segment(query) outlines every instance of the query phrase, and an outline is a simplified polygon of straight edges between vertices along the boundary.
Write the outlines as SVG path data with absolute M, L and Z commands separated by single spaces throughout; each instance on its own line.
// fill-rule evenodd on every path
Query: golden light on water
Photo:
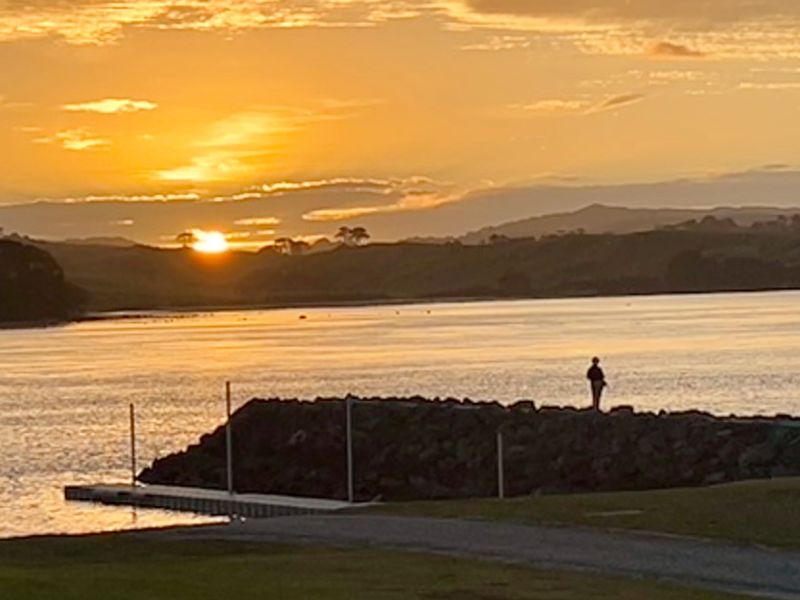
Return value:
M 192 245 L 193 250 L 203 253 L 216 254 L 222 253 L 229 250 L 229 245 L 225 235 L 217 231 L 208 231 L 194 230 L 195 241 Z

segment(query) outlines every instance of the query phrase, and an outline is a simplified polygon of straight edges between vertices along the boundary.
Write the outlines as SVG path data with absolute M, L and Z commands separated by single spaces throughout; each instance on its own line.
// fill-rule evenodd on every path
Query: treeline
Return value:
M 13 322 L 58 321 L 67 319 L 76 314 L 79 310 L 84 298 L 81 290 L 66 282 L 61 268 L 51 255 L 36 247 L 9 240 L 0 240 L 0 322 L 6 323 Z
M 425 298 L 521 298 L 753 290 L 800 288 L 800 234 L 780 236 L 750 231 L 737 232 L 655 231 L 625 235 L 567 235 L 533 239 L 509 240 L 485 246 L 393 244 L 338 250 L 332 253 L 281 260 L 271 258 L 240 280 L 241 293 L 258 301 Z
M 162 250 L 144 247 L 106 248 L 52 244 L 46 246 L 63 266 L 69 280 L 90 291 L 93 308 L 110 309 L 182 306 L 282 305 L 313 303 L 461 298 L 522 298 L 781 289 L 800 288 L 800 231 L 781 235 L 749 229 L 729 231 L 661 230 L 624 235 L 573 234 L 535 239 L 502 240 L 490 245 L 472 246 L 455 243 L 438 245 L 404 243 L 343 246 L 328 252 L 304 255 L 286 255 L 269 248 L 257 254 L 232 252 L 216 256 L 201 255 L 190 250 Z

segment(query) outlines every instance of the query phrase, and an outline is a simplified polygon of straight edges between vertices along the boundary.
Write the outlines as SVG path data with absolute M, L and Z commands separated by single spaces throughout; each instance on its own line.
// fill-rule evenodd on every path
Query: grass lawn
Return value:
M 105 600 L 213 600 L 302 600 L 406 600 L 410 599 L 453 600 L 545 599 L 550 600 L 618 599 L 677 600 L 731 600 L 734 596 L 697 591 L 643 581 L 632 581 L 582 574 L 547 572 L 512 566 L 409 553 L 197 541 L 165 541 L 156 537 L 138 537 L 122 534 L 0 541 L 0 598 L 12 600 L 82 600 L 98 598 Z
M 736 542 L 755 543 L 781 548 L 800 550 L 800 478 L 742 482 L 711 487 L 652 491 L 525 497 L 503 500 L 473 500 L 397 503 L 369 509 L 374 512 L 409 515 L 512 521 L 535 524 L 550 523 L 652 531 L 705 538 L 717 538 Z

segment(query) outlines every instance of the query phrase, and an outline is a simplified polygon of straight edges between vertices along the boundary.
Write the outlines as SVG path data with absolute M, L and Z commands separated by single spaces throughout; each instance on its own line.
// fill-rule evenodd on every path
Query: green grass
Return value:
M 547 572 L 506 565 L 408 553 L 196 541 L 166 541 L 158 536 L 138 537 L 119 534 L 73 538 L 49 538 L 0 541 L 0 598 L 12 600 L 62 600 L 98 598 L 105 600 L 216 600 L 220 599 L 243 600 L 354 600 L 501 600 L 532 599 L 555 600 L 611 599 L 686 600 L 731 600 L 734 596 L 691 590 L 643 581 L 630 581 L 584 574 Z
M 652 491 L 525 497 L 503 500 L 480 500 L 417 502 L 390 504 L 370 509 L 374 512 L 438 517 L 510 521 L 535 524 L 567 524 L 606 528 L 639 530 L 766 545 L 781 548 L 800 549 L 800 477 L 761 481 L 752 481 L 709 487 Z

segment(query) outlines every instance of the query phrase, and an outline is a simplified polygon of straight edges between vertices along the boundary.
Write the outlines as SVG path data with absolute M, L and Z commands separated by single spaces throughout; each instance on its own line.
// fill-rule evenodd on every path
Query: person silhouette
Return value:
M 587 378 L 590 382 L 593 405 L 593 410 L 600 411 L 600 403 L 603 391 L 607 384 L 603 370 L 599 365 L 600 361 L 599 357 L 592 357 L 592 365 L 587 372 Z

